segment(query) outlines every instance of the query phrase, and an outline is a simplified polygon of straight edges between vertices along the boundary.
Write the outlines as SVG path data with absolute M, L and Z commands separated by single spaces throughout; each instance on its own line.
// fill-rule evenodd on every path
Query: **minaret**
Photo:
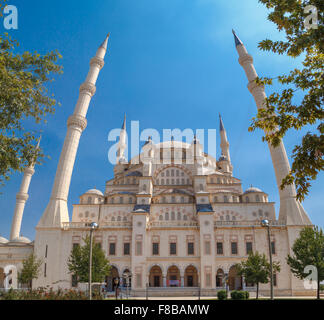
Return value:
M 116 162 L 117 164 L 121 163 L 125 163 L 127 162 L 125 157 L 126 141 L 126 134 L 127 136 L 126 129 L 126 113 L 125 115 L 123 124 L 121 128 L 120 137 L 118 145 L 117 156 Z
M 311 225 L 311 222 L 307 214 L 300 203 L 296 199 L 296 192 L 295 185 L 293 184 L 287 186 L 282 190 L 280 188 L 282 181 L 290 172 L 290 166 L 283 142 L 281 141 L 279 145 L 275 148 L 269 143 L 269 147 L 274 168 L 280 197 L 280 205 L 279 220 L 284 222 L 288 225 Z M 255 81 L 258 76 L 253 64 L 253 59 L 251 55 L 249 55 L 244 45 L 233 30 L 234 38 L 237 51 L 239 55 L 239 64 L 243 67 L 249 82 L 248 84 L 248 88 L 255 100 L 258 109 L 263 108 L 266 97 L 264 86 L 258 85 Z
M 31 180 L 32 177 L 35 172 L 34 168 L 35 166 L 35 162 L 37 161 L 33 161 L 28 167 L 26 167 L 20 188 L 20 189 L 16 196 L 16 203 L 13 218 L 11 230 L 10 239 L 12 241 L 18 238 L 19 238 L 20 234 L 23 215 L 24 210 L 26 202 L 27 201 L 29 196 L 28 193 L 29 188 Z M 41 137 L 38 139 L 38 143 L 36 147 L 36 151 L 39 149 Z
M 232 174 L 233 168 L 231 164 L 231 161 L 229 148 L 229 144 L 226 131 L 225 129 L 221 115 L 219 115 L 220 123 L 220 129 L 221 145 L 220 143 L 222 154 L 222 159 L 225 159 L 228 163 L 228 169 Z
M 90 68 L 85 82 L 81 85 L 79 97 L 73 115 L 68 118 L 67 125 L 67 132 L 57 169 L 53 187 L 49 203 L 39 222 L 38 227 L 61 227 L 63 222 L 69 222 L 67 202 L 72 173 L 80 138 L 83 131 L 86 128 L 87 124 L 86 116 L 91 99 L 95 93 L 96 89 L 95 85 L 100 71 L 104 65 L 104 59 L 107 49 L 109 33 L 106 38 L 97 51 L 96 56 L 90 60 Z

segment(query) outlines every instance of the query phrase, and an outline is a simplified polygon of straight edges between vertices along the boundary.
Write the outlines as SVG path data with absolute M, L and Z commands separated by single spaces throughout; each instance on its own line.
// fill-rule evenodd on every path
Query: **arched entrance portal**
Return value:
M 0 268 L 0 287 L 2 290 L 5 286 L 4 282 L 5 280 L 5 276 L 4 269 L 2 268 Z
M 237 274 L 237 268 L 234 266 L 232 266 L 229 271 L 228 280 L 229 290 L 242 290 L 242 277 Z
M 216 287 L 223 287 L 224 285 L 224 271 L 222 269 L 218 269 L 217 271 L 216 278 Z
M 107 277 L 106 275 L 106 280 L 108 291 L 110 291 L 110 292 L 115 290 L 115 281 L 113 281 L 117 278 L 119 281 L 119 275 L 118 270 L 117 268 L 113 266 L 110 271 L 110 273 Z
M 149 282 L 150 287 L 162 287 L 162 271 L 160 267 L 158 266 L 153 266 L 150 271 Z
M 197 269 L 193 266 L 188 266 L 185 270 L 185 279 L 184 277 L 185 282 L 185 286 L 188 287 L 198 287 L 198 274 Z
M 170 287 L 180 287 L 180 272 L 178 268 L 179 267 L 174 266 L 170 266 L 167 273 L 167 286 Z

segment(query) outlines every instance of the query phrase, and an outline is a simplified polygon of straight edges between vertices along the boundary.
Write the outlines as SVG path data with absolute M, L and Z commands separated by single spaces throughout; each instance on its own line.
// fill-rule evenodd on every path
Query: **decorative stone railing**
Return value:
M 261 221 L 257 221 L 253 220 L 255 221 L 215 221 L 214 223 L 215 227 L 261 227 Z M 270 221 L 270 227 L 282 227 L 286 226 L 284 222 L 275 220 L 277 221 Z
M 63 223 L 62 226 L 63 230 L 76 229 L 90 229 L 90 226 L 91 222 L 65 222 L 67 223 Z M 120 222 L 113 222 L 109 221 L 111 222 L 100 222 L 99 225 L 99 229 L 102 228 L 117 228 L 115 227 L 131 228 L 132 226 L 132 222 L 124 222 L 126 221 Z
M 153 227 L 198 227 L 198 222 L 194 222 L 190 221 L 186 222 L 187 221 L 154 221 L 148 223 L 148 228 Z

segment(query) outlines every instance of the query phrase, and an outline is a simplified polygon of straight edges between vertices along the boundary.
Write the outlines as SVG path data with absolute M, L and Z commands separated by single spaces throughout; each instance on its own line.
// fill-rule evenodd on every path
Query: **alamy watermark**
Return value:
M 16 6 L 12 5 L 6 5 L 3 10 L 3 25 L 6 30 L 10 30 L 12 29 L 17 30 L 18 28 L 18 10 Z
M 318 29 L 318 10 L 316 6 L 312 5 L 307 5 L 304 9 L 304 13 L 307 14 L 309 13 L 309 15 L 305 18 L 304 23 L 304 25 L 307 30 L 314 29 Z
M 125 130 L 123 133 L 119 127 L 111 130 L 108 135 L 108 142 L 116 142 L 108 149 L 108 161 L 113 165 L 123 161 L 128 161 L 128 150 L 130 146 L 132 164 L 146 163 L 159 164 L 169 164 L 172 162 L 176 164 L 182 164 L 184 160 L 188 164 L 192 164 L 196 161 L 206 161 L 205 154 L 205 145 L 207 148 L 207 154 L 216 159 L 216 129 L 198 129 L 195 131 L 189 128 L 182 130 L 178 128 L 172 129 L 163 129 L 162 138 L 158 130 L 151 128 L 145 129 L 140 133 L 139 121 L 131 121 L 130 139 Z M 144 146 L 140 149 L 140 142 L 144 142 Z M 207 133 L 207 141 L 205 136 Z

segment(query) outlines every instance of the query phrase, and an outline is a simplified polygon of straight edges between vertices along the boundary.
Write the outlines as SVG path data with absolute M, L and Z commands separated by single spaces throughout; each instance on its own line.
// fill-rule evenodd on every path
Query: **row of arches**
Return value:
M 179 267 L 175 265 L 170 266 L 166 271 L 164 276 L 162 269 L 159 265 L 155 265 L 150 268 L 148 282 L 149 287 L 198 287 L 200 277 L 197 268 L 191 264 L 184 269 L 183 277 L 181 274 Z M 115 266 L 112 266 L 110 273 L 106 278 L 106 284 L 109 291 L 115 291 L 115 279 L 119 279 L 119 286 L 126 287 L 126 279 L 123 278 L 123 274 L 130 270 L 126 268 L 121 275 Z M 243 287 L 243 278 L 238 275 L 236 267 L 232 266 L 229 270 L 227 277 L 228 290 L 241 290 Z M 219 268 L 216 273 L 216 288 L 226 287 L 226 276 L 223 269 Z M 128 286 L 131 287 L 131 278 Z

